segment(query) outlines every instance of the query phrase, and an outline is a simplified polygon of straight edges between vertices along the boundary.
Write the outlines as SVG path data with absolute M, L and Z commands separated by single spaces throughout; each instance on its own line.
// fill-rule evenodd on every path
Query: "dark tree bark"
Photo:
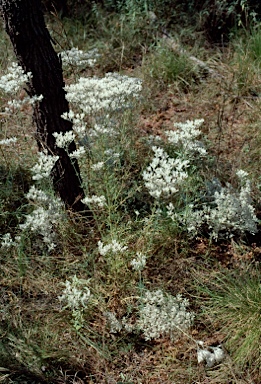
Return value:
M 75 159 L 71 159 L 64 149 L 58 148 L 55 144 L 55 140 L 52 134 L 55 132 L 64 132 L 72 130 L 72 123 L 61 118 L 62 113 L 69 111 L 69 106 L 65 96 L 64 85 L 61 62 L 52 45 L 50 34 L 47 29 L 45 23 L 40 0 L 0 0 L 0 4 L 6 30 L 12 42 L 15 54 L 19 63 L 25 72 L 31 72 L 33 76 L 28 85 L 27 91 L 30 97 L 37 95 L 43 95 L 43 100 L 34 104 L 33 120 L 37 128 L 36 137 L 39 149 L 40 150 L 46 149 L 49 154 L 58 155 L 59 159 L 56 164 L 52 172 L 52 177 L 54 188 L 57 193 L 65 203 L 67 208 L 77 211 L 81 211 L 87 208 L 81 201 L 84 196 L 84 192 L 82 187 L 78 163 Z M 73 141 L 69 147 L 69 152 L 75 151 L 76 146 Z

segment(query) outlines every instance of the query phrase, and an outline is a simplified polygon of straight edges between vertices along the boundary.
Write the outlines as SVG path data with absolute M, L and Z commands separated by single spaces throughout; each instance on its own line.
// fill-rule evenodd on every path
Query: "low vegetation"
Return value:
M 187 20 L 182 29 L 148 7 L 129 1 L 119 10 L 113 2 L 105 2 L 103 9 L 96 4 L 85 20 L 61 19 L 54 15 L 48 17 L 48 26 L 63 62 L 64 76 L 70 111 L 62 117 L 73 122 L 73 130 L 65 134 L 55 133 L 56 145 L 66 149 L 74 139 L 78 149 L 69 156 L 78 158 L 85 195 L 84 202 L 94 212 L 92 222 L 84 213 L 67 212 L 53 191 L 49 174 L 57 158 L 38 151 L 31 119 L 34 100 L 28 98 L 23 88 L 27 77 L 14 62 L 13 54 L 5 33 L 1 30 L 0 91 L 0 184 L 1 272 L 0 297 L 0 381 L 7 384 L 16 383 L 136 383 L 224 383 L 247 384 L 260 382 L 260 254 L 260 144 L 261 41 L 257 14 L 251 20 L 251 26 L 245 24 L 242 11 L 239 18 L 235 6 L 227 16 L 237 21 L 237 30 L 230 28 L 227 42 L 214 44 L 204 29 L 210 20 L 211 10 L 192 27 Z M 179 16 L 184 19 L 185 7 Z

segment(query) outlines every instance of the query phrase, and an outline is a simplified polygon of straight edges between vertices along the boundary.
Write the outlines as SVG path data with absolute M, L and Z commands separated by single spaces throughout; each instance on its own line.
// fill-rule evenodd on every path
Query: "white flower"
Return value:
M 82 200 L 83 203 L 87 205 L 92 204 L 96 205 L 100 208 L 103 208 L 106 203 L 106 199 L 105 196 L 101 195 L 101 196 L 92 195 L 91 197 L 86 197 L 83 199 Z
M 73 310 L 77 310 L 86 307 L 90 299 L 91 295 L 89 288 L 86 286 L 82 286 L 86 284 L 86 282 L 77 278 L 78 277 L 74 276 L 71 281 L 66 280 L 65 284 L 65 288 L 63 291 L 62 295 L 57 298 L 62 302 L 65 302 L 66 304 L 65 308 L 68 308 Z
M 69 50 L 66 50 L 59 53 L 61 57 L 63 66 L 67 67 L 67 66 L 71 65 L 78 66 L 86 66 L 93 67 L 97 61 L 97 58 L 100 56 L 97 49 L 95 48 L 87 52 L 80 50 L 76 47 L 74 47 Z
M 141 307 L 139 311 L 139 318 L 137 322 L 137 326 L 144 334 L 146 340 L 156 339 L 162 336 L 168 335 L 172 338 L 179 336 L 182 331 L 186 331 L 192 324 L 194 318 L 194 314 L 186 310 L 189 304 L 188 300 L 183 299 L 181 295 L 174 297 L 168 294 L 164 294 L 161 289 L 151 292 L 147 290 L 140 299 L 141 301 Z
M 142 175 L 145 182 L 145 185 L 148 189 L 151 196 L 158 199 L 162 196 L 165 197 L 169 197 L 174 194 L 178 191 L 179 187 L 182 183 L 188 176 L 187 172 L 184 171 L 189 165 L 189 161 L 187 160 L 176 159 L 170 158 L 166 152 L 162 148 L 153 146 L 152 149 L 154 151 L 155 155 L 152 161 Z
M 101 170 L 104 166 L 104 163 L 103 161 L 101 162 L 96 163 L 92 165 L 91 164 L 91 168 L 94 172 L 95 171 Z
M 54 166 L 56 162 L 59 158 L 59 156 L 56 156 L 48 155 L 42 151 L 43 152 L 39 152 L 38 157 L 39 157 L 38 162 L 32 169 L 32 171 L 34 174 L 32 178 L 34 180 L 40 180 L 44 178 L 48 178 L 49 177 Z
M 0 140 L 0 145 L 7 145 L 7 146 L 9 145 L 17 142 L 17 138 L 16 137 L 12 137 L 12 138 Z
M 123 246 L 118 242 L 116 240 L 112 240 L 110 244 L 104 245 L 100 240 L 98 243 L 98 247 L 99 253 L 103 256 L 107 255 L 109 253 L 121 253 L 127 250 L 128 248 L 127 246 Z
M 130 264 L 131 264 L 132 268 L 137 271 L 141 271 L 145 267 L 146 263 L 146 256 L 142 254 L 139 252 L 137 252 L 136 256 L 137 257 L 133 259 Z
M 199 154 L 201 156 L 206 156 L 207 152 L 202 143 L 196 139 L 202 132 L 197 128 L 200 127 L 204 121 L 203 119 L 197 119 L 193 121 L 189 120 L 184 123 L 176 123 L 175 126 L 179 129 L 175 131 L 166 131 L 166 135 L 169 143 L 179 147 L 179 149 L 188 155 L 195 153 Z
M 121 322 L 117 319 L 115 313 L 111 312 L 107 311 L 109 312 L 105 312 L 104 314 L 110 327 L 110 333 L 117 333 L 121 331 L 122 330 L 122 326 Z
M 69 155 L 70 158 L 74 158 L 79 159 L 85 155 L 86 154 L 85 149 L 83 146 L 78 146 L 80 147 L 71 153 Z
M 76 84 L 69 85 L 65 87 L 66 93 L 67 91 L 66 97 L 69 102 L 74 104 L 86 114 L 96 114 L 99 112 L 119 111 L 128 108 L 132 106 L 132 100 L 139 98 L 142 87 L 142 81 L 139 79 L 121 75 L 114 73 L 107 73 L 104 78 L 87 78 L 81 77 Z
M 56 133 L 58 132 L 53 133 L 53 137 L 54 136 L 56 141 L 56 145 L 60 148 L 67 148 L 70 143 L 75 139 L 75 135 L 73 131 L 68 131 L 66 132 L 62 132 Z
M 13 241 L 10 233 L 6 233 L 6 234 L 2 236 L 1 241 L 1 248 L 8 248 L 6 249 L 13 247 L 11 246 L 15 246 L 18 244 L 14 241 Z
M 82 138 L 86 136 L 86 124 L 84 120 L 85 119 L 85 115 L 84 113 L 78 114 L 80 113 L 75 114 L 71 109 L 69 112 L 66 112 L 61 115 L 62 118 L 69 121 L 73 123 L 73 130 L 78 138 L 78 139 Z
M 25 83 L 29 81 L 32 77 L 32 73 L 30 72 L 29 71 L 26 75 L 24 72 L 22 68 L 18 64 L 13 62 L 10 67 L 9 69 L 9 73 L 8 73 L 0 78 L 0 89 L 1 89 L 5 92 L 11 94 L 16 94 L 23 85 Z
M 63 219 L 62 212 L 63 204 L 59 198 L 48 195 L 42 191 L 32 186 L 26 196 L 28 199 L 33 201 L 35 208 L 30 214 L 26 215 L 24 223 L 19 225 L 19 227 L 23 232 L 28 231 L 42 236 L 43 243 L 47 245 L 49 251 L 53 250 L 56 246 L 55 243 L 56 235 L 54 231 L 54 226 L 58 224 Z
M 201 208 L 193 205 L 187 205 L 185 211 L 181 214 L 177 214 L 172 203 L 167 206 L 167 215 L 174 221 L 182 223 L 191 234 L 192 236 L 196 236 L 202 227 L 206 227 L 211 237 L 215 240 L 219 238 L 231 238 L 236 234 L 241 235 L 247 232 L 253 234 L 258 232 L 257 226 L 258 220 L 255 214 L 254 208 L 252 205 L 250 181 L 247 178 L 247 173 L 241 170 L 237 172 L 241 186 L 239 190 L 235 190 L 229 184 L 225 187 L 219 186 L 219 183 L 214 183 L 218 186 L 218 190 L 214 190 L 210 206 L 205 203 Z

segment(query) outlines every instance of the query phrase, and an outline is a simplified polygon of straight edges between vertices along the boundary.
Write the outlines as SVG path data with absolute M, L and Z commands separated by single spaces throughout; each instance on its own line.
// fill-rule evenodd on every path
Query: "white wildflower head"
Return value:
M 69 156 L 70 158 L 81 159 L 86 153 L 84 146 L 79 146 L 76 150 L 70 153 L 69 152 Z
M 58 132 L 53 133 L 53 135 L 55 138 L 56 143 L 57 147 L 62 148 L 67 148 L 72 141 L 74 141 L 75 137 L 75 135 L 73 131 L 69 131 L 65 132 L 61 132 L 57 133 Z
M 101 255 L 104 256 L 111 253 L 115 254 L 117 253 L 121 253 L 125 252 L 128 248 L 127 246 L 124 246 L 117 241 L 118 240 L 113 239 L 110 244 L 104 245 L 101 240 L 98 243 L 98 250 Z
M 157 199 L 161 197 L 169 197 L 177 192 L 178 192 L 180 186 L 188 176 L 186 169 L 189 165 L 189 160 L 174 159 L 168 156 L 168 155 L 162 148 L 153 146 L 152 148 L 155 154 L 153 160 L 147 168 L 142 174 L 145 184 L 146 188 L 148 188 L 150 195 Z
M 32 74 L 30 72 L 26 73 L 23 71 L 22 67 L 18 65 L 19 64 L 13 62 L 10 67 L 8 73 L 0 78 L 0 89 L 1 89 L 6 93 L 14 95 L 15 94 L 19 91 L 22 86 L 32 78 Z
M 86 307 L 90 299 L 91 295 L 90 290 L 86 285 L 87 282 L 79 279 L 75 276 L 70 280 L 72 281 L 67 280 L 64 284 L 65 285 L 65 289 L 63 290 L 62 295 L 57 298 L 62 302 L 66 304 L 64 308 L 68 308 L 72 310 L 78 310 Z
M 27 199 L 32 201 L 34 205 L 34 209 L 31 214 L 26 215 L 24 223 L 19 225 L 20 229 L 24 232 L 24 231 L 28 231 L 42 237 L 43 242 L 47 247 L 49 251 L 53 250 L 56 245 L 56 235 L 54 231 L 54 227 L 62 220 L 63 216 L 62 212 L 63 204 L 59 198 L 51 196 L 33 186 L 32 186 L 29 191 L 26 195 Z
M 32 177 L 33 180 L 40 180 L 44 178 L 48 178 L 49 177 L 54 166 L 56 162 L 59 158 L 59 156 L 55 156 L 49 155 L 42 151 L 43 152 L 39 152 L 38 157 L 38 163 L 33 166 L 32 171 L 34 174 Z
M 139 318 L 137 322 L 137 326 L 143 333 L 146 340 L 156 339 L 162 336 L 170 335 L 171 339 L 180 335 L 182 331 L 186 331 L 192 324 L 194 318 L 194 314 L 187 311 L 187 309 L 189 302 L 180 295 L 174 296 L 168 294 L 164 294 L 160 289 L 153 292 L 146 290 L 141 298 L 141 306 L 139 312 Z
M 178 146 L 180 150 L 188 155 L 196 153 L 201 156 L 206 156 L 207 152 L 203 145 L 200 141 L 196 140 L 198 136 L 202 134 L 199 128 L 205 120 L 201 119 L 197 119 L 193 121 L 189 120 L 184 123 L 176 123 L 175 125 L 178 129 L 174 131 L 166 131 L 166 135 L 169 143 L 173 145 Z
M 101 162 L 97 162 L 97 163 L 91 165 L 91 169 L 94 171 L 98 171 L 102 169 L 103 167 L 104 169 L 104 163 L 102 160 Z
M 17 245 L 16 241 L 13 240 L 10 233 L 8 233 L 4 234 L 1 238 L 1 248 L 6 249 L 8 249 L 12 247 Z
M 115 73 L 107 73 L 104 78 L 80 78 L 76 84 L 69 85 L 65 87 L 66 93 L 67 91 L 66 97 L 69 102 L 76 105 L 86 114 L 96 114 L 101 111 L 103 112 L 120 111 L 129 107 L 132 105 L 132 101 L 140 97 L 142 87 L 142 83 L 141 79 L 133 78 Z
M 93 195 L 89 197 L 88 196 L 83 199 L 82 200 L 83 203 L 87 205 L 92 205 L 96 206 L 100 208 L 103 208 L 106 204 L 106 200 L 105 196 L 101 195 L 102 196 Z
M 123 327 L 121 321 L 118 320 L 114 312 L 109 312 L 109 311 L 104 313 L 105 316 L 108 324 L 110 328 L 110 333 L 117 333 L 121 331 Z
M 86 134 L 86 124 L 84 120 L 85 119 L 85 115 L 84 113 L 78 114 L 80 113 L 76 114 L 71 110 L 68 112 L 66 112 L 61 115 L 62 118 L 71 122 L 72 122 L 73 126 L 73 130 L 75 133 L 78 139 L 83 138 Z
M 133 270 L 140 271 L 146 266 L 146 256 L 139 252 L 137 252 L 136 257 L 130 263 L 133 269 Z
M 69 50 L 66 50 L 59 53 L 60 56 L 62 60 L 62 63 L 64 67 L 71 66 L 87 66 L 92 67 L 96 64 L 97 60 L 100 56 L 97 49 L 95 48 L 89 51 L 85 52 L 81 50 L 80 50 L 76 47 L 74 47 Z
M 239 189 L 233 189 L 229 183 L 226 187 L 222 187 L 221 184 L 215 181 L 215 186 L 210 197 L 210 203 L 205 203 L 200 207 L 192 205 L 187 205 L 186 209 L 182 215 L 175 213 L 174 206 L 170 203 L 167 208 L 167 214 L 172 220 L 183 224 L 192 236 L 196 236 L 202 228 L 215 240 L 222 238 L 232 238 L 235 234 L 240 235 L 247 233 L 253 234 L 257 233 L 257 226 L 258 220 L 256 216 L 251 197 L 251 187 L 248 175 L 245 171 L 239 170 L 237 174 L 240 184 Z
M 112 122 L 108 121 L 107 122 L 99 123 L 94 124 L 93 129 L 92 127 L 89 131 L 89 134 L 92 139 L 98 138 L 103 135 L 106 135 L 106 137 L 110 137 L 111 136 L 113 137 L 118 135 L 119 133 L 115 128 L 114 124 Z
M 11 137 L 13 138 L 9 138 L 0 140 L 0 145 L 4 145 L 8 146 L 17 142 L 17 138 L 15 137 Z

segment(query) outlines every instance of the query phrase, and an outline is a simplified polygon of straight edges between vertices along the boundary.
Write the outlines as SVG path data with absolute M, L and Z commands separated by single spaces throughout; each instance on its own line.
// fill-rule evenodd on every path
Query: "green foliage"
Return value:
M 204 295 L 203 304 L 201 299 L 200 302 L 206 316 L 210 318 L 215 329 L 219 329 L 225 336 L 225 344 L 234 361 L 241 369 L 248 366 L 255 370 L 260 370 L 261 356 L 260 346 L 261 334 L 261 320 L 260 309 L 261 303 L 260 270 L 253 270 L 245 271 L 241 270 L 237 271 L 229 272 L 224 271 L 219 273 L 206 282 L 203 279 L 204 286 L 200 280 L 200 292 Z
M 19 166 L 16 168 L 12 167 L 9 169 L 1 165 L 0 170 L 0 230 L 3 235 L 8 227 L 8 232 L 12 231 L 16 228 L 20 221 L 23 214 L 26 210 L 25 208 L 26 200 L 24 194 L 28 191 L 30 182 L 30 177 L 29 172 L 25 170 Z
M 191 86 L 196 83 L 199 76 L 199 72 L 197 67 L 192 62 L 189 58 L 187 54 L 179 53 L 176 52 L 170 47 L 162 45 L 157 45 L 149 56 L 144 63 L 144 72 L 146 77 L 147 73 L 152 79 L 155 79 L 164 84 L 167 85 L 171 84 L 175 82 L 183 89 L 187 89 Z

